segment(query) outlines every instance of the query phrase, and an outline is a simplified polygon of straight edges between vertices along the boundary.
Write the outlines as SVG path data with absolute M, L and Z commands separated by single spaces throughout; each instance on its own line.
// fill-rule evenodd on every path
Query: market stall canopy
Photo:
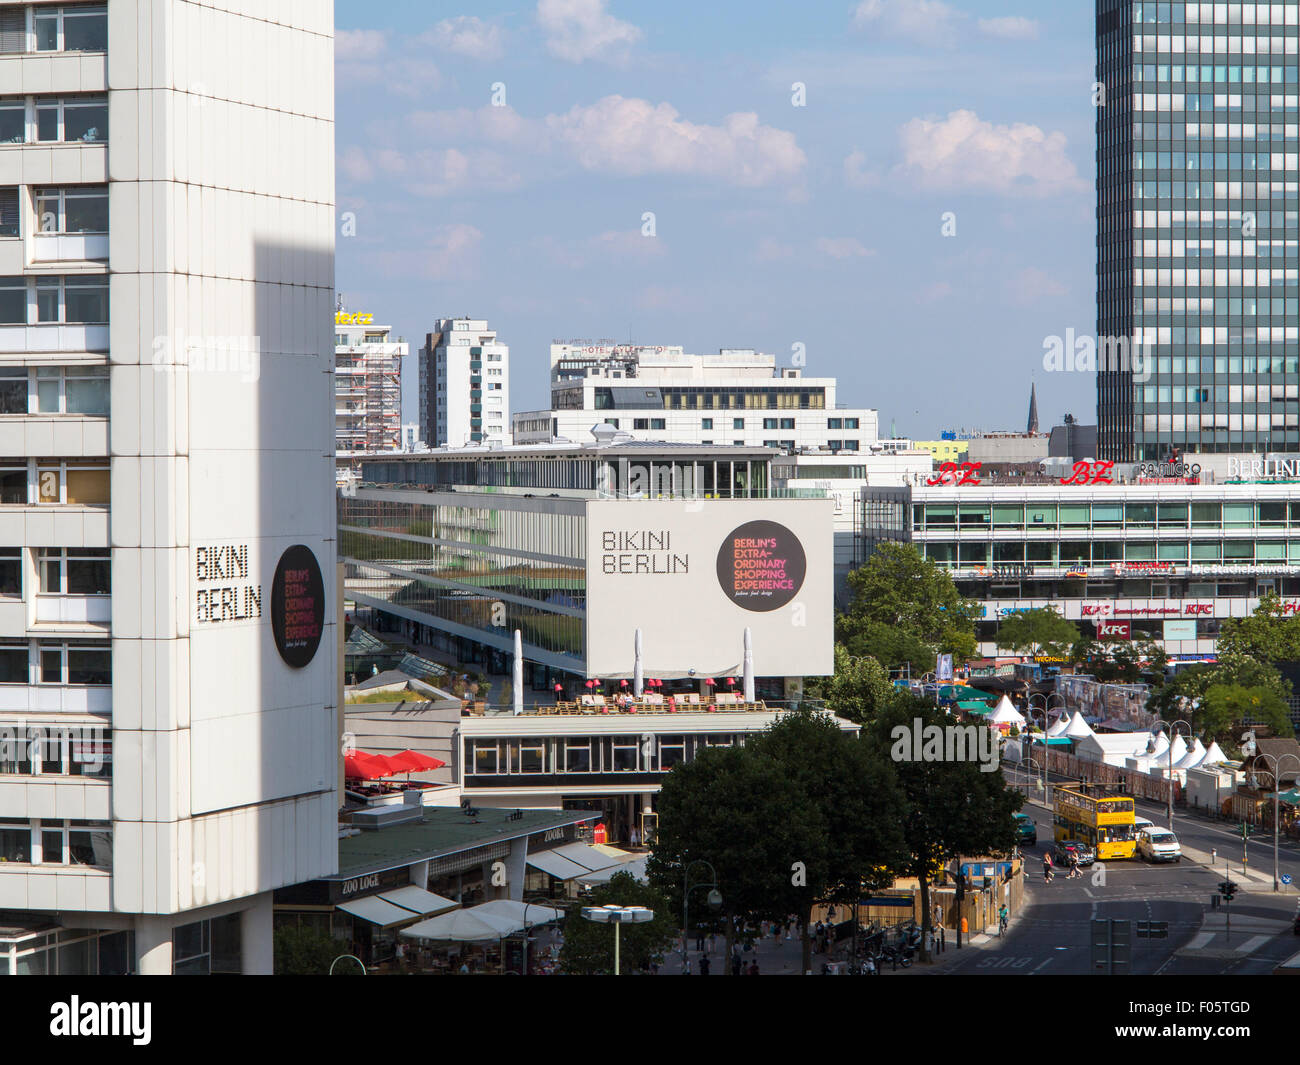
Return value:
M 1069 724 L 1069 715 L 1063 711 L 1049 726 L 1046 733 L 1047 737 L 1059 737 L 1065 734 Z
M 1081 713 L 1077 711 L 1072 716 L 1063 736 L 1073 739 L 1088 737 L 1094 735 L 1092 728 L 1085 722 Z
M 984 701 L 961 701 L 956 704 L 959 709 L 967 713 L 981 716 L 989 714 L 993 711 Z
M 945 684 L 940 686 L 938 690 L 940 698 L 957 701 L 964 700 L 983 700 L 990 701 L 997 698 L 996 695 L 964 685 L 950 684 Z
M 514 932 L 521 932 L 536 926 L 563 919 L 565 915 L 564 911 L 533 903 L 527 903 L 506 899 L 499 899 L 483 903 L 471 909 L 476 913 L 485 914 L 490 917 L 514 922 Z
M 613 876 L 622 873 L 628 873 L 639 881 L 645 882 L 647 878 L 646 868 L 648 857 L 643 855 L 633 857 L 629 860 L 610 867 L 583 875 L 578 878 L 580 884 L 584 886 L 607 883 Z
M 1193 747 L 1187 752 L 1183 758 L 1175 763 L 1175 769 L 1187 769 L 1192 768 L 1202 763 L 1207 752 L 1198 736 L 1194 740 Z
M 1219 765 L 1225 762 L 1226 758 L 1216 741 L 1213 741 L 1208 749 L 1204 759 L 1200 762 L 1202 767 L 1207 767 L 1213 765 Z
M 996 708 L 988 719 L 991 724 L 1004 724 L 1008 723 L 1022 726 L 1026 723 L 1024 716 L 1016 710 L 1010 699 L 1004 695 Z
M 403 887 L 384 892 L 378 896 L 386 901 L 404 908 L 423 918 L 432 917 L 456 909 L 460 904 L 454 900 L 441 896 L 414 885 Z

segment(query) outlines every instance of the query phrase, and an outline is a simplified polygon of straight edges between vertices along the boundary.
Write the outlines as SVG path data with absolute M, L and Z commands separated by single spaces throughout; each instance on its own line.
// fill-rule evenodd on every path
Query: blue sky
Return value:
M 841 404 L 879 408 L 882 430 L 926 439 L 946 428 L 1023 429 L 1031 376 L 1037 382 L 1042 421 L 1053 424 L 1066 412 L 1095 421 L 1094 379 L 1042 371 L 1044 337 L 1094 331 L 1093 5 L 1007 0 L 854 0 L 806 3 L 549 0 L 460 2 L 336 0 L 337 211 L 355 215 L 355 236 L 338 235 L 337 283 L 350 309 L 372 312 L 417 347 L 436 316 L 483 316 L 511 346 L 513 410 L 547 406 L 548 347 L 553 338 L 610 337 L 709 352 L 724 347 L 757 347 L 789 365 L 793 344 L 805 345 L 807 376 L 838 376 Z M 409 403 L 416 381 L 413 357 L 403 376 Z M 943 236 L 945 211 L 955 215 L 955 236 Z M 642 235 L 644 213 L 653 212 L 654 236 Z M 805 85 L 805 106 L 794 106 L 795 82 Z M 504 106 L 493 106 L 493 85 L 504 88 Z

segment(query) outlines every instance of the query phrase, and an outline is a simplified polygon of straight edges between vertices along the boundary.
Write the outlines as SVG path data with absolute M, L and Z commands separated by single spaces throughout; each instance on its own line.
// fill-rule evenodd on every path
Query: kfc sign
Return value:
M 1108 604 L 1084 604 L 1082 607 L 1082 617 L 1102 616 L 1109 615 L 1112 610 L 1112 605 Z
M 1214 611 L 1214 607 L 1212 603 L 1190 603 L 1185 605 L 1184 614 L 1188 616 L 1213 616 Z
M 1097 626 L 1098 638 L 1104 640 L 1131 640 L 1131 622 L 1107 621 L 1098 621 Z

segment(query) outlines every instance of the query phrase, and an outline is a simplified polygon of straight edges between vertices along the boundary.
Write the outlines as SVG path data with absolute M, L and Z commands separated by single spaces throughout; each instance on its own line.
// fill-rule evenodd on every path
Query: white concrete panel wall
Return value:
M 285 548 L 306 543 L 322 567 L 327 605 L 334 596 L 333 359 L 333 14 L 330 0 L 110 0 L 109 52 L 112 306 L 112 532 L 114 551 L 114 909 L 163 914 L 240 898 L 335 870 L 336 655 L 332 608 L 316 656 L 305 669 L 290 669 L 277 654 L 270 628 L 271 577 Z M 196 619 L 195 551 L 197 547 L 248 546 L 248 585 L 261 588 L 261 616 L 214 625 Z

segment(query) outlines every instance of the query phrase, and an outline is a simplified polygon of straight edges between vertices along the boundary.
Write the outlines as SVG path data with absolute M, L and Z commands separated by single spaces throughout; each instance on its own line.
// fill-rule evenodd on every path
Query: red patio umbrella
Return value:
M 716 681 L 712 677 L 705 679 L 705 684 L 710 687 L 714 687 L 716 685 Z
M 584 685 L 589 689 L 593 689 L 596 685 L 596 680 L 589 680 Z
M 625 678 L 620 681 L 620 687 L 626 688 L 628 686 L 628 682 Z
M 736 682 L 736 678 L 730 676 L 726 678 L 728 686 L 734 686 Z
M 386 757 L 361 751 L 355 751 L 344 756 L 345 777 L 364 780 L 372 780 L 392 776 L 401 770 L 395 769 Z
M 389 764 L 400 771 L 408 772 L 420 772 L 433 770 L 444 767 L 446 763 L 435 757 L 408 749 L 387 757 Z

